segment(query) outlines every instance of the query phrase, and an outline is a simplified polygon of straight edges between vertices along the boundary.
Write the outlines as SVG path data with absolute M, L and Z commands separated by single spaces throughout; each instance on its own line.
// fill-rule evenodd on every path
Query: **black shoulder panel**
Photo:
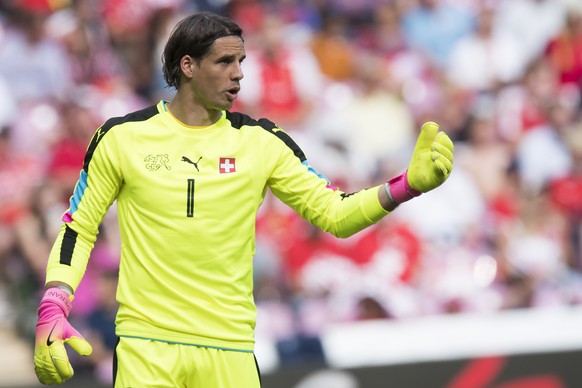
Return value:
M 290 136 L 285 132 L 277 127 L 277 125 L 271 121 L 265 118 L 263 118 L 256 120 L 245 114 L 227 111 L 226 116 L 233 127 L 239 129 L 246 125 L 249 126 L 258 126 L 270 133 L 276 136 L 286 144 L 300 160 L 302 162 L 306 161 L 306 156 L 300 148 Z
M 128 122 L 134 122 L 145 121 L 159 113 L 156 105 L 153 105 L 144 109 L 130 113 L 122 117 L 117 117 L 107 120 L 95 133 L 87 149 L 84 160 L 83 169 L 88 173 L 88 167 L 95 149 L 102 138 L 110 129 L 118 125 Z

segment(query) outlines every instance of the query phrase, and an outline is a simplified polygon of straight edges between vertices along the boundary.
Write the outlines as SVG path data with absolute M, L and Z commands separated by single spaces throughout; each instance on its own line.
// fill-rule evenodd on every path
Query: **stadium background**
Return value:
M 581 244 L 582 186 L 582 2 L 574 0 L 101 0 L 3 0 L 0 4 L 0 374 L 0 387 L 35 386 L 32 357 L 35 316 L 46 258 L 79 171 L 89 137 L 104 120 L 170 97 L 161 77 L 160 54 L 171 25 L 191 11 L 209 10 L 230 16 L 244 27 L 247 52 L 241 93 L 233 109 L 273 119 L 298 141 L 312 164 L 346 192 L 380 182 L 405 168 L 420 124 L 428 119 L 440 123 L 456 142 L 455 168 L 447 185 L 404 205 L 376 226 L 344 241 L 320 233 L 268 195 L 258 218 L 255 293 L 258 308 L 257 353 L 267 388 L 352 387 L 582 387 L 582 255 Z M 66 386 L 106 386 L 110 379 L 115 282 L 118 246 L 114 207 L 105 219 L 87 274 L 77 294 L 72 320 L 94 345 L 96 353 L 87 360 L 72 356 L 77 375 Z

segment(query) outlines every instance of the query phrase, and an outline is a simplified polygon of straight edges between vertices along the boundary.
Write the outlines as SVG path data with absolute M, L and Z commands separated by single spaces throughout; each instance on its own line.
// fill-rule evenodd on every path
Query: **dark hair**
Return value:
M 181 74 L 180 63 L 181 58 L 185 55 L 189 55 L 197 61 L 200 61 L 208 52 L 215 40 L 227 36 L 237 36 L 242 39 L 242 29 L 237 23 L 230 19 L 211 12 L 201 12 L 189 16 L 181 20 L 174 28 L 167 42 L 162 56 L 163 72 L 164 79 L 169 87 L 179 88 Z

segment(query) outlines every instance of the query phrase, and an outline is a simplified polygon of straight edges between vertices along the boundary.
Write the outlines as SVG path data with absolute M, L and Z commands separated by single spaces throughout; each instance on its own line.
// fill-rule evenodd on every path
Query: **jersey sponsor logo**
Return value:
M 171 168 L 168 163 L 169 163 L 169 158 L 168 154 L 159 154 L 155 155 L 151 154 L 145 157 L 144 160 L 146 163 L 145 167 L 150 171 L 156 171 L 163 167 L 167 170 L 171 170 Z
M 219 160 L 219 172 L 220 174 L 227 173 L 232 173 L 236 172 L 236 163 L 235 158 L 230 158 L 220 157 Z
M 182 156 L 181 159 L 181 161 L 194 165 L 194 166 L 198 172 L 199 170 L 198 164 L 202 158 L 202 156 L 199 158 L 197 162 L 194 162 L 187 157 L 186 156 Z

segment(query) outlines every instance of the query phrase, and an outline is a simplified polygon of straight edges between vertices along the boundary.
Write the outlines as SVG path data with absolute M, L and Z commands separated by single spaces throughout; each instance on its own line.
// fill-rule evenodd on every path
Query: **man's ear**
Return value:
M 195 59 L 188 55 L 184 55 L 180 60 L 180 68 L 182 73 L 185 77 L 189 79 L 193 78 L 196 64 Z

